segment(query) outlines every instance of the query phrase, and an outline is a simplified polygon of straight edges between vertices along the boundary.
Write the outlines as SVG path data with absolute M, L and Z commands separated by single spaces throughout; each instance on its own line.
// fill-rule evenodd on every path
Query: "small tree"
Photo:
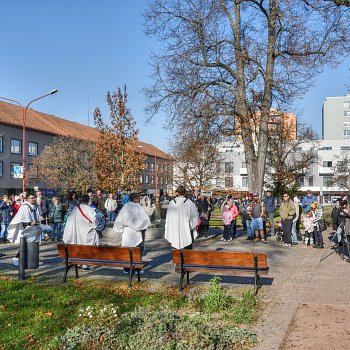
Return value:
M 341 154 L 335 157 L 336 161 L 335 165 L 333 167 L 332 177 L 328 182 L 328 186 L 337 187 L 342 190 L 345 190 L 350 191 L 350 151 L 343 151 Z
M 129 188 L 134 190 L 140 187 L 140 177 L 141 171 L 145 166 L 145 157 L 138 148 L 138 129 L 135 128 L 136 124 L 129 110 L 126 106 L 127 102 L 126 86 L 123 94 L 119 87 L 117 92 L 107 93 L 107 100 L 110 110 L 110 124 L 106 124 L 103 119 L 100 109 L 96 108 L 94 114 L 94 121 L 96 129 L 99 130 L 99 136 L 93 151 L 93 161 L 96 169 L 98 182 L 99 187 L 109 191 L 114 191 L 119 188 Z
M 279 119 L 270 125 L 269 132 L 268 150 L 267 159 L 267 169 L 265 179 L 265 183 L 272 187 L 276 195 L 281 195 L 286 192 L 293 194 L 297 193 L 299 186 L 298 179 L 306 175 L 311 165 L 317 162 L 317 153 L 314 149 L 316 145 L 317 136 L 310 126 L 305 124 L 300 121 L 296 123 L 292 121 L 288 122 L 283 121 L 283 114 L 281 114 Z M 295 129 L 298 124 L 298 130 Z M 302 146 L 307 145 L 307 147 Z
M 212 132 L 212 129 L 208 129 L 206 121 L 210 122 L 211 116 L 210 105 L 204 105 L 198 113 L 200 117 L 196 119 L 190 118 L 186 119 L 179 125 L 177 135 L 173 140 L 171 146 L 172 150 L 172 154 L 175 160 L 174 169 L 174 185 L 184 184 L 188 188 L 192 190 L 197 189 L 201 190 L 212 187 L 212 181 L 218 178 L 218 170 L 220 162 L 220 157 L 218 145 L 221 138 L 217 134 Z
M 90 142 L 68 137 L 56 137 L 52 144 L 46 145 L 44 149 L 39 156 L 34 159 L 33 163 L 30 167 L 28 174 L 31 182 L 44 181 L 50 188 L 75 189 L 81 191 L 86 191 L 88 187 L 96 185 L 96 179 L 92 156 L 93 144 Z

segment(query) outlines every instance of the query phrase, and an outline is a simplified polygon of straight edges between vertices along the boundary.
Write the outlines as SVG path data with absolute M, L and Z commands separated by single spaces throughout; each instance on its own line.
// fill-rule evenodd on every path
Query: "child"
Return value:
M 223 209 L 222 216 L 222 220 L 224 224 L 224 229 L 223 238 L 220 239 L 223 241 L 229 241 L 230 237 L 230 233 L 231 223 L 233 219 L 231 210 L 229 205 L 225 205 Z
M 314 245 L 313 244 L 313 237 L 314 227 L 314 223 L 311 211 L 307 211 L 305 215 L 304 216 L 304 221 L 305 237 L 304 241 L 305 247 Z
M 317 203 L 316 202 L 312 202 L 310 206 L 311 208 L 311 212 L 314 224 L 314 247 L 316 248 L 323 249 L 324 247 L 322 232 L 320 228 L 320 224 L 319 223 L 323 218 L 323 210 L 321 206 L 317 205 Z

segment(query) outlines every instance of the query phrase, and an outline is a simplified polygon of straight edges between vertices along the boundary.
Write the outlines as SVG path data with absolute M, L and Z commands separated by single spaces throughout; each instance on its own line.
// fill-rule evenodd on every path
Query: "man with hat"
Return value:
M 254 195 L 254 199 L 250 207 L 250 214 L 252 219 L 252 223 L 251 225 L 252 229 L 255 234 L 255 241 L 258 242 L 259 240 L 259 236 L 260 234 L 260 239 L 262 243 L 267 243 L 264 236 L 264 226 L 263 219 L 265 215 L 265 212 L 264 203 L 261 202 L 259 193 L 256 192 Z

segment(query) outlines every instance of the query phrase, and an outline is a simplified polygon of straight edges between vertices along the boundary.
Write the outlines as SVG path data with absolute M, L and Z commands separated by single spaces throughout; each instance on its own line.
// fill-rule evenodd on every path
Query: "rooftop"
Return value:
M 61 136 L 70 137 L 87 141 L 95 142 L 98 138 L 98 131 L 94 128 L 75 122 L 71 121 L 52 115 L 39 112 L 28 107 L 27 113 L 26 124 L 27 129 L 56 136 Z M 21 128 L 22 128 L 22 107 L 6 102 L 0 101 L 0 124 Z M 171 156 L 151 144 L 149 144 L 138 141 L 138 147 L 143 154 L 157 157 L 165 159 L 171 159 Z

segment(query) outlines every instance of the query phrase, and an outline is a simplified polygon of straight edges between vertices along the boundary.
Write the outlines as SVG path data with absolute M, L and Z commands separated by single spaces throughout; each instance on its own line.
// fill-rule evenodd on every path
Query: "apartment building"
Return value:
M 98 138 L 98 131 L 91 127 L 51 115 L 45 114 L 29 108 L 27 112 L 26 131 L 26 142 L 23 146 L 22 133 L 22 111 L 21 107 L 8 103 L 0 101 L 0 194 L 5 192 L 12 193 L 18 193 L 22 185 L 22 178 L 17 174 L 17 170 L 21 167 L 23 152 L 26 152 L 27 169 L 35 157 L 39 155 L 46 145 L 50 144 L 55 136 L 66 136 L 76 138 L 80 140 L 95 142 Z M 151 194 L 157 192 L 166 191 L 170 188 L 170 184 L 172 180 L 172 158 L 166 153 L 151 144 L 144 143 L 139 141 L 137 146 L 146 157 L 146 168 L 140 176 L 143 192 Z M 45 192 L 50 192 L 45 183 L 36 181 L 34 177 L 26 187 L 33 191 L 34 188 L 39 188 Z
M 326 140 L 335 140 L 350 139 L 350 94 L 346 94 L 345 96 L 327 97 L 323 103 L 322 112 L 322 138 Z

